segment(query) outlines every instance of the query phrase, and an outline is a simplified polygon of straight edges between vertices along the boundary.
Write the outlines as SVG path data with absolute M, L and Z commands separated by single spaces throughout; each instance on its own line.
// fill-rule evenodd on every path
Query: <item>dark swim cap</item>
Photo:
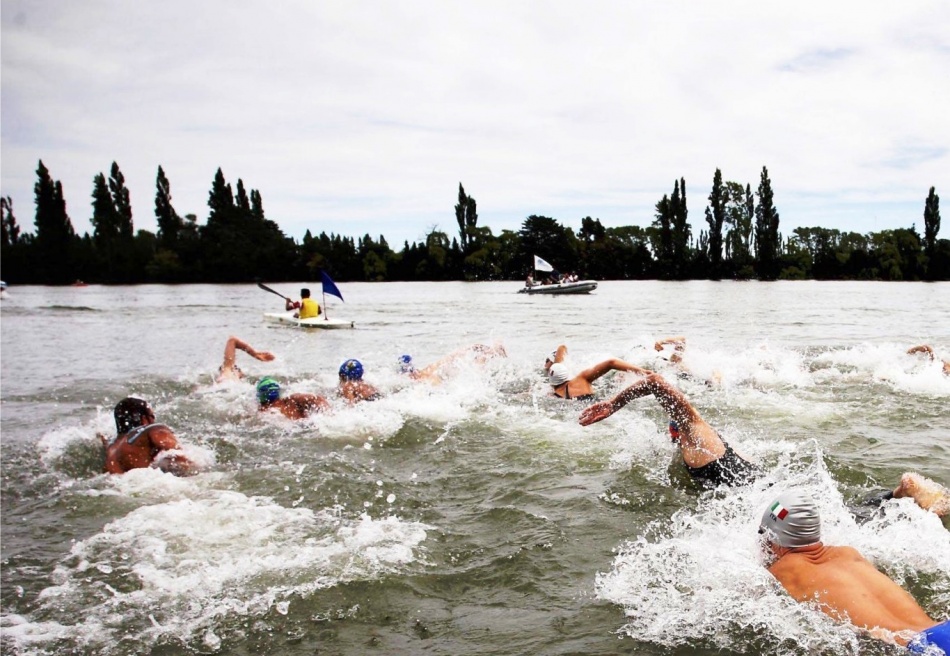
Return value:
M 339 371 L 339 376 L 351 380 L 361 380 L 363 375 L 363 366 L 357 359 L 349 359 L 341 364 Z
M 259 381 L 256 387 L 258 400 L 262 404 L 278 400 L 280 395 L 280 386 L 275 380 L 269 377 L 265 377 Z
M 124 433 L 142 424 L 142 419 L 152 412 L 150 406 L 145 400 L 135 397 L 127 397 L 119 402 L 114 409 L 114 416 L 117 432 Z

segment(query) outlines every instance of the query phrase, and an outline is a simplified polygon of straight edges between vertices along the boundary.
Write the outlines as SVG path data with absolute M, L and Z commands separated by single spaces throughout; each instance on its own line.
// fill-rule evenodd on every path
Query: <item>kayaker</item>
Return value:
M 315 412 L 325 411 L 329 409 L 329 403 L 324 397 L 306 393 L 294 393 L 282 398 L 279 383 L 271 377 L 265 377 L 259 381 L 256 387 L 260 412 L 276 409 L 287 418 L 296 420 L 304 418 Z
M 373 401 L 378 399 L 381 395 L 375 387 L 362 380 L 364 370 L 362 365 L 358 360 L 348 359 L 342 363 L 339 369 L 339 380 L 338 393 L 351 404 L 363 401 Z
M 300 310 L 294 313 L 294 317 L 301 319 L 313 318 L 319 316 L 321 312 L 321 308 L 317 302 L 310 298 L 311 294 L 309 288 L 302 288 L 300 292 L 302 299 L 298 302 L 285 299 L 285 311 Z
M 214 381 L 219 383 L 225 381 L 240 380 L 244 378 L 245 374 L 240 368 L 236 366 L 236 350 L 244 351 L 259 361 L 272 361 L 275 357 L 272 353 L 264 351 L 258 351 L 242 340 L 236 337 L 232 336 L 227 341 L 224 353 L 224 358 L 222 364 L 219 368 Z
M 156 423 L 154 412 L 145 400 L 133 397 L 127 397 L 119 402 L 114 409 L 114 415 L 117 433 L 111 441 L 101 434 L 98 435 L 106 451 L 104 472 L 114 474 L 122 474 L 132 469 L 153 467 L 180 476 L 194 474 L 197 466 L 188 457 L 181 453 L 171 453 L 180 449 L 179 443 L 173 431 L 166 425 Z

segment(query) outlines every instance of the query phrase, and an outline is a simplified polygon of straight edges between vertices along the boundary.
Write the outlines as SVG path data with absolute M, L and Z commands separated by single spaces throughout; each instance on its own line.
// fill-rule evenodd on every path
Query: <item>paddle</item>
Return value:
M 286 297 L 282 294 L 258 281 L 258 287 L 264 290 L 279 296 L 287 301 L 293 302 L 291 298 Z

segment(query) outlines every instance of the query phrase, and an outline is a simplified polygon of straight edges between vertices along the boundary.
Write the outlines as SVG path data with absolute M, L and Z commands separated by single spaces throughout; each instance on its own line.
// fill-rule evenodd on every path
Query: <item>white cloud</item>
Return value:
M 702 214 L 716 166 L 726 178 L 757 186 L 762 166 L 768 166 L 785 234 L 798 225 L 818 225 L 862 232 L 919 224 L 928 188 L 950 188 L 950 93 L 944 79 L 950 67 L 950 9 L 937 0 L 908 6 L 882 2 L 830 4 L 811 1 L 782 7 L 735 2 L 694 4 L 527 2 L 188 2 L 142 3 L 5 1 L 2 7 L 2 194 L 12 196 L 20 224 L 32 228 L 32 186 L 39 158 L 62 183 L 76 230 L 87 232 L 93 176 L 118 161 L 131 190 L 137 228 L 156 229 L 152 212 L 156 169 L 161 163 L 171 183 L 176 210 L 205 219 L 211 181 L 219 165 L 230 182 L 261 190 L 267 215 L 298 239 L 304 231 L 383 235 L 395 246 L 419 238 L 434 224 L 452 234 L 458 182 L 479 202 L 480 221 L 494 230 L 517 229 L 527 214 L 547 214 L 575 227 L 588 214 L 610 225 L 649 224 L 655 202 L 685 176 L 693 232 L 703 229 Z

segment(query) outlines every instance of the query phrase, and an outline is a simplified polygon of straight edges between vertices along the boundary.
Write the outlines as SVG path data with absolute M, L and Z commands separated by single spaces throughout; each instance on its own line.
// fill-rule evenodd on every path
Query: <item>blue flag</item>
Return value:
M 321 270 L 322 288 L 323 293 L 332 295 L 344 300 L 340 291 L 334 282 L 325 271 Z

